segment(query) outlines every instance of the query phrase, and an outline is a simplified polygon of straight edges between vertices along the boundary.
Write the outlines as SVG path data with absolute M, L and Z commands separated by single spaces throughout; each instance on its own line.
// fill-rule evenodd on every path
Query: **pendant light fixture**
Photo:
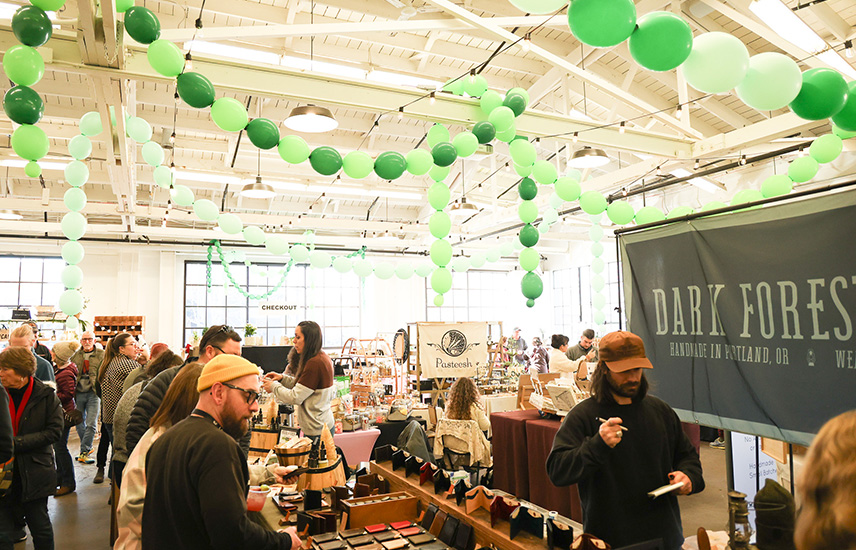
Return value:
M 245 184 L 240 191 L 240 196 L 247 198 L 268 199 L 276 196 L 276 192 L 272 186 L 263 182 L 260 173 L 260 149 L 258 153 L 257 175 L 254 182 Z
M 24 217 L 19 213 L 10 209 L 2 209 L 0 212 L 0 220 L 19 220 Z
M 461 172 L 462 184 L 462 196 L 460 200 L 453 203 L 450 208 L 449 213 L 450 217 L 459 223 L 468 219 L 478 213 L 479 209 L 475 204 L 467 202 L 465 195 L 465 185 L 464 176 L 465 170 L 464 161 L 462 160 Z
M 568 166 L 575 168 L 594 168 L 603 166 L 609 163 L 610 159 L 602 149 L 585 146 L 575 151 L 572 157 L 568 162 Z

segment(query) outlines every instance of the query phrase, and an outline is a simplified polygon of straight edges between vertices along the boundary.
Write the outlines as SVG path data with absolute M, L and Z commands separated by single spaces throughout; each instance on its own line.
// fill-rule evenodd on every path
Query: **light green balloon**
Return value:
M 513 163 L 514 170 L 520 177 L 525 178 L 529 177 L 532 172 L 532 165 L 528 166 L 523 166 Z
M 219 209 L 215 203 L 207 199 L 196 199 L 193 204 L 193 210 L 198 218 L 204 221 L 217 221 L 220 214 Z
M 28 177 L 35 178 L 41 176 L 42 172 L 40 165 L 35 161 L 29 161 L 25 166 L 25 173 Z
M 69 141 L 68 150 L 70 155 L 77 160 L 84 160 L 91 154 L 92 148 L 92 144 L 90 139 L 83 135 L 77 135 Z
M 408 279 L 414 275 L 414 269 L 411 263 L 407 262 L 403 262 L 398 264 L 395 268 L 395 275 L 400 279 L 404 280 Z
M 458 134 L 453 138 L 452 143 L 456 150 L 459 157 L 468 157 L 475 153 L 479 145 L 478 139 L 472 132 L 466 131 Z
M 642 208 L 641 208 L 636 212 L 635 219 L 635 223 L 638 225 L 642 225 L 665 220 L 665 214 L 658 208 L 651 206 L 647 206 Z
M 169 78 L 174 78 L 183 72 L 185 62 L 185 58 L 177 46 L 172 41 L 165 39 L 157 39 L 148 46 L 147 53 L 147 58 L 152 68 L 160 74 Z
M 266 236 L 262 229 L 256 226 L 248 226 L 244 228 L 243 233 L 244 240 L 248 243 L 256 246 L 264 244 L 266 239 Z
M 793 181 L 786 175 L 773 175 L 764 180 L 761 187 L 761 192 L 764 198 L 769 198 L 777 196 L 785 195 L 791 192 L 793 187 Z
M 366 177 L 371 174 L 374 168 L 374 161 L 367 153 L 360 151 L 350 151 L 343 159 L 343 170 L 347 176 L 356 179 L 361 179 Z
M 163 188 L 169 189 L 175 182 L 173 174 L 169 167 L 161 165 L 155 168 L 153 172 L 153 177 L 157 185 Z
M 452 275 L 450 271 L 444 267 L 439 267 L 431 274 L 431 285 L 433 290 L 439 294 L 444 294 L 450 290 L 452 285 Z
M 76 265 L 67 265 L 61 273 L 61 280 L 66 289 L 77 289 L 82 285 L 83 279 L 83 271 Z
M 151 166 L 156 167 L 163 164 L 165 156 L 162 146 L 156 142 L 152 141 L 147 141 L 142 147 L 141 153 L 145 162 Z
M 495 136 L 497 140 L 501 141 L 505 143 L 510 143 L 514 141 L 517 136 L 516 124 L 512 123 L 508 128 L 502 131 L 497 131 Z
M 74 187 L 80 187 L 88 181 L 89 175 L 89 170 L 86 164 L 81 161 L 76 160 L 69 163 L 64 169 L 64 175 L 67 182 Z
M 587 191 L 581 194 L 580 199 L 580 205 L 583 211 L 591 215 L 599 214 L 606 210 L 607 206 L 607 202 L 604 196 L 600 192 L 591 190 L 593 191 Z
M 355 261 L 353 266 L 353 270 L 355 274 L 362 278 L 365 278 L 372 274 L 373 270 L 373 267 L 370 261 L 365 259 L 359 259 Z
M 464 256 L 457 256 L 452 259 L 451 263 L 451 267 L 454 272 L 465 272 L 470 268 L 470 264 L 469 259 Z
M 195 199 L 194 194 L 191 189 L 183 185 L 175 185 L 170 191 L 172 200 L 178 205 L 187 207 L 192 205 Z
M 433 165 L 429 172 L 429 176 L 436 182 L 442 182 L 449 174 L 452 167 L 449 166 L 444 167 Z M 433 156 L 432 158 L 432 164 L 433 162 Z
M 433 300 L 434 305 L 437 307 L 442 307 L 444 304 L 444 297 L 441 295 L 436 295 Z
M 809 150 L 810 156 L 822 164 L 831 162 L 838 158 L 843 150 L 843 142 L 841 138 L 833 134 L 827 134 L 815 139 L 812 143 Z
M 44 74 L 44 61 L 40 54 L 36 49 L 26 45 L 18 44 L 7 49 L 2 58 L 2 63 L 4 71 L 9 80 L 18 85 L 30 87 L 40 81 Z
M 511 157 L 515 164 L 524 167 L 532 166 L 536 163 L 537 153 L 533 144 L 523 139 L 513 141 L 509 145 L 509 152 Z
M 856 131 L 848 131 L 843 129 L 839 127 L 833 123 L 832 126 L 832 130 L 833 134 L 839 137 L 843 140 L 852 138 L 856 136 Z
M 592 241 L 597 242 L 603 239 L 604 233 L 602 226 L 598 225 L 594 225 L 589 228 L 589 237 Z
M 451 228 L 451 219 L 444 211 L 438 211 L 433 214 L 429 220 L 429 230 L 432 236 L 438 239 L 442 239 L 449 235 Z
M 335 258 L 332 263 L 333 268 L 338 272 L 342 274 L 346 273 L 350 271 L 352 267 L 352 263 L 350 259 L 344 256 L 340 256 Z
M 530 200 L 523 200 L 518 207 L 518 213 L 520 220 L 524 223 L 533 223 L 538 216 L 538 208 L 534 201 Z
M 549 199 L 549 204 L 551 208 L 556 209 L 560 208 L 564 202 L 562 198 L 555 193 L 553 193 Z
M 498 134 L 509 128 L 513 124 L 515 119 L 514 112 L 509 107 L 501 106 L 492 110 L 488 117 L 488 121 L 492 123 L 496 129 Z
M 737 205 L 746 204 L 752 202 L 763 199 L 763 195 L 759 190 L 753 189 L 745 189 L 738 192 L 732 197 L 731 204 L 733 206 Z
M 517 94 L 523 96 L 527 105 L 531 102 L 530 95 L 527 90 L 521 87 L 515 87 L 508 90 L 507 95 L 512 95 Z M 555 11 L 554 9 L 549 11 Z
M 633 207 L 627 201 L 621 200 L 615 200 L 607 208 L 607 215 L 611 221 L 617 225 L 626 225 L 633 221 L 635 214 Z
M 124 13 L 134 5 L 134 0 L 116 0 L 116 9 L 117 13 Z M 64 0 L 55 0 L 58 1 L 66 1 Z
M 97 135 L 101 133 L 103 129 L 100 113 L 96 111 L 90 111 L 82 116 L 79 124 L 81 135 L 89 137 Z
M 603 311 L 595 311 L 593 314 L 593 321 L 594 321 L 596 325 L 601 326 L 605 323 L 606 317 Z
M 33 161 L 37 161 L 44 157 L 49 151 L 49 141 L 47 135 L 40 127 L 27 124 L 16 127 L 12 134 L 11 144 L 14 151 L 17 155 L 26 160 Z
M 455 78 L 448 81 L 443 85 L 442 90 L 450 93 L 454 95 L 461 96 L 464 92 L 464 78 Z
M 433 166 L 433 156 L 429 151 L 422 149 L 414 149 L 405 154 L 406 164 L 406 169 L 410 174 L 419 176 L 427 174 Z
M 72 241 L 77 241 L 86 233 L 87 227 L 87 221 L 85 217 L 78 212 L 69 212 L 62 217 L 61 224 L 61 229 L 64 236 Z
M 291 247 L 290 254 L 292 259 L 296 262 L 304 262 L 308 260 L 310 256 L 310 251 L 305 245 L 301 244 L 296 244 Z
M 227 97 L 223 97 L 216 100 L 211 107 L 211 116 L 216 125 L 221 129 L 228 132 L 237 132 L 243 130 L 247 125 L 249 121 L 248 115 L 245 106 L 233 98 Z
M 445 209 L 449 202 L 451 195 L 449 188 L 444 184 L 437 182 L 428 189 L 428 196 L 429 204 L 436 210 L 440 211 Z
M 486 257 L 485 253 L 481 251 L 476 251 L 478 252 L 473 253 L 469 259 L 472 267 L 476 268 L 480 268 L 484 265 L 486 261 Z
M 435 265 L 439 267 L 446 266 L 451 260 L 453 253 L 451 244 L 447 240 L 438 239 L 432 244 L 430 250 L 430 258 Z
M 812 156 L 807 156 L 803 157 L 798 157 L 791 162 L 788 168 L 788 175 L 795 183 L 803 183 L 811 180 L 817 173 L 819 169 L 819 163 Z
M 700 212 L 706 212 L 708 211 L 726 207 L 727 205 L 720 201 L 712 201 L 705 204 L 700 210 Z
M 152 135 L 152 129 L 149 123 L 140 117 L 131 117 L 127 123 L 126 132 L 130 138 L 139 143 L 145 143 L 151 139 Z
M 604 295 L 600 293 L 593 293 L 592 296 L 592 305 L 596 310 L 600 310 L 604 308 L 606 303 L 606 300 Z M 600 265 L 603 265 L 603 261 L 596 257 L 595 261 L 600 261 Z M 594 260 L 592 266 L 594 271 Z
M 723 32 L 709 32 L 700 35 L 693 40 L 692 50 L 688 58 L 680 67 L 688 83 L 698 90 L 707 93 L 725 93 L 740 84 L 749 70 L 749 54 L 745 46 L 736 36 Z
M 764 52 L 751 57 L 749 61 L 749 68 L 745 77 L 737 86 L 735 91 L 740 99 L 749 106 L 760 111 L 766 111 L 777 110 L 790 104 L 799 94 L 802 84 L 802 74 L 796 62 L 790 57 L 777 52 Z
M 387 280 L 393 277 L 395 273 L 395 266 L 388 262 L 380 262 L 375 265 L 374 272 L 375 276 L 383 280 Z
M 265 247 L 268 252 L 274 255 L 284 255 L 288 253 L 289 244 L 285 238 L 280 235 L 267 235 L 265 239 Z
M 518 260 L 520 267 L 526 271 L 534 271 L 540 266 L 540 254 L 533 248 L 524 248 L 519 254 Z
M 558 211 L 554 208 L 551 207 L 544 211 L 543 219 L 543 223 L 550 225 L 555 224 L 558 220 Z
M 542 223 L 538 225 L 538 230 L 540 234 L 545 234 L 549 231 L 551 226 L 549 224 L 542 222 Z
M 332 259 L 329 253 L 320 250 L 316 250 L 311 252 L 309 258 L 310 266 L 316 269 L 322 269 L 330 267 Z
M 667 214 L 666 219 L 673 219 L 678 218 L 694 213 L 694 209 L 690 207 L 686 206 L 680 206 L 673 209 Z
M 84 247 L 78 241 L 71 241 L 63 244 L 61 251 L 61 256 L 66 263 L 70 265 L 75 265 L 80 263 L 83 259 L 85 255 Z
M 558 174 L 555 165 L 548 161 L 544 160 L 535 161 L 532 171 L 532 175 L 535 180 L 544 185 L 551 185 L 557 181 Z
M 499 247 L 491 247 L 486 253 L 486 258 L 488 262 L 494 263 L 500 260 L 501 254 Z
M 493 110 L 501 106 L 504 99 L 502 95 L 493 90 L 487 90 L 481 97 L 480 102 L 480 106 L 485 115 L 489 115 Z
M 567 176 L 564 176 L 557 179 L 555 186 L 556 194 L 564 201 L 574 201 L 579 199 L 582 192 L 581 187 L 578 180 Z
M 58 304 L 61 311 L 67 315 L 73 316 L 81 312 L 83 308 L 84 302 L 83 295 L 77 290 L 71 289 L 63 292 L 60 296 Z
M 464 78 L 464 90 L 470 97 L 480 97 L 488 90 L 488 83 L 484 76 L 480 75 L 472 75 Z
M 604 250 L 603 244 L 599 242 L 596 242 L 592 244 L 590 249 L 592 256 L 596 257 L 600 257 L 603 254 Z
M 605 267 L 605 262 L 600 258 L 593 258 L 591 265 L 591 269 L 594 273 L 599 274 L 603 272 Z
M 87 197 L 85 192 L 81 188 L 72 187 L 66 191 L 63 198 L 65 206 L 71 211 L 78 212 L 86 206 L 87 202 Z
M 426 260 L 418 263 L 414 269 L 415 274 L 419 277 L 425 278 L 429 276 L 433 271 L 436 267 L 432 263 Z
M 67 316 L 65 324 L 65 329 L 68 331 L 77 331 L 80 325 L 77 317 L 73 316 Z
M 299 164 L 307 160 L 311 152 L 309 147 L 305 140 L 299 136 L 289 135 L 282 138 L 279 143 L 277 148 L 279 154 L 282 159 L 291 164 Z
M 605 287 L 605 282 L 602 276 L 596 274 L 591 277 L 590 282 L 591 287 L 594 291 L 599 292 Z
M 433 148 L 436 145 L 440 143 L 449 142 L 451 138 L 450 134 L 447 128 L 441 124 L 435 124 L 428 130 L 426 139 L 429 147 Z

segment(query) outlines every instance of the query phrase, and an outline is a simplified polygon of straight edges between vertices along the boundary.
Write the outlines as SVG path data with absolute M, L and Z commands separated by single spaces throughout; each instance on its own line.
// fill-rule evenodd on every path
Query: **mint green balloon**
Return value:
M 400 279 L 404 280 L 408 279 L 414 275 L 414 269 L 411 263 L 407 262 L 403 262 L 398 264 L 395 268 L 395 275 Z
M 194 194 L 191 189 L 183 185 L 175 185 L 170 191 L 172 201 L 178 205 L 188 207 L 192 205 L 195 199 Z
M 732 197 L 731 204 L 732 206 L 737 205 L 744 204 L 752 202 L 763 199 L 763 196 L 759 190 L 751 189 L 745 189 L 738 192 Z
M 335 258 L 332 263 L 333 268 L 338 272 L 342 274 L 346 273 L 350 271 L 352 267 L 352 262 L 349 258 L 342 256 Z
M 448 81 L 443 85 L 442 90 L 450 93 L 454 95 L 461 96 L 464 92 L 464 78 L 456 78 Z
M 64 175 L 67 182 L 73 187 L 80 187 L 88 181 L 89 175 L 89 170 L 86 164 L 78 160 L 76 160 L 69 163 L 64 169 Z
M 144 161 L 151 166 L 156 167 L 160 165 L 164 162 L 165 154 L 161 145 L 154 141 L 147 141 L 143 146 L 141 150 L 142 156 Z
M 87 197 L 85 192 L 81 188 L 72 187 L 65 192 L 63 199 L 65 206 L 71 211 L 78 212 L 86 206 L 87 202 Z
M 45 156 L 49 150 L 49 141 L 47 135 L 40 127 L 26 124 L 24 124 L 15 129 L 12 134 L 11 143 L 14 152 L 20 157 L 26 160 L 33 161 L 37 161 Z
M 61 273 L 61 280 L 66 289 L 77 289 L 82 285 L 83 279 L 83 271 L 76 265 L 67 265 Z
M 88 137 L 95 136 L 101 133 L 103 129 L 100 113 L 96 111 L 91 111 L 84 114 L 81 118 L 79 126 L 82 135 Z
M 2 60 L 3 68 L 9 80 L 18 85 L 30 87 L 40 81 L 44 73 L 44 62 L 41 56 L 37 50 L 29 46 L 19 44 L 11 47 L 4 54 Z
M 600 310 L 604 308 L 606 304 L 606 300 L 604 295 L 600 293 L 592 293 L 592 305 L 596 310 Z M 603 265 L 603 261 L 598 258 L 595 258 L 595 261 L 599 261 L 601 266 Z M 593 260 L 592 265 L 593 271 L 595 264 Z M 596 273 L 602 272 L 602 268 L 600 271 L 596 271 Z
M 444 210 L 448 204 L 451 197 L 450 189 L 444 184 L 437 182 L 428 189 L 428 200 L 431 207 L 438 211 Z
M 67 316 L 65 323 L 65 330 L 70 331 L 78 331 L 80 324 L 78 318 L 74 316 Z
M 243 223 L 239 216 L 232 213 L 222 213 L 218 219 L 218 224 L 224 233 L 231 235 L 242 233 L 243 229 Z
M 267 251 L 272 254 L 281 256 L 288 253 L 289 245 L 286 239 L 280 235 L 267 235 L 264 244 Z
M 590 281 L 590 285 L 594 291 L 598 292 L 602 291 L 605 286 L 605 281 L 602 276 L 596 274 L 591 277 Z
M 310 266 L 316 269 L 323 269 L 331 266 L 332 259 L 330 254 L 325 251 L 317 250 L 313 250 L 310 254 L 309 258 Z
M 431 153 L 423 149 L 414 149 L 405 154 L 406 164 L 406 169 L 410 174 L 419 176 L 427 174 L 431 169 L 433 165 L 433 157 Z
M 534 163 L 532 171 L 532 175 L 534 179 L 543 185 L 551 185 L 557 181 L 558 172 L 554 164 L 545 160 L 539 160 Z
M 228 132 L 237 132 L 243 130 L 247 125 L 249 121 L 248 115 L 245 106 L 233 98 L 227 97 L 223 97 L 214 101 L 211 107 L 211 116 L 216 125 L 221 129 Z
M 454 272 L 463 272 L 467 271 L 470 267 L 469 259 L 464 256 L 457 256 L 452 259 L 451 263 L 451 267 Z
M 383 280 L 387 280 L 393 277 L 395 273 L 395 266 L 388 262 L 379 262 L 374 269 L 374 273 L 376 277 Z
M 583 211 L 591 215 L 599 214 L 605 211 L 607 207 L 607 202 L 604 196 L 600 192 L 591 190 L 593 191 L 587 191 L 581 194 L 580 199 L 580 205 Z
M 496 128 L 498 135 L 514 124 L 515 116 L 513 111 L 508 107 L 504 106 L 500 106 L 491 111 L 488 117 L 488 121 Z
M 436 182 L 441 182 L 449 175 L 451 168 L 448 166 L 439 166 L 433 165 L 429 172 L 429 176 Z M 432 156 L 432 164 L 433 162 L 433 154 Z
M 74 265 L 78 264 L 83 260 L 85 253 L 83 246 L 78 241 L 71 241 L 66 243 L 62 246 L 61 253 L 62 258 L 67 264 Z
M 92 144 L 90 139 L 83 135 L 78 135 L 71 139 L 68 146 L 69 153 L 75 160 L 84 160 L 91 154 L 92 148 Z
M 40 176 L 42 172 L 40 165 L 35 161 L 29 161 L 25 166 L 25 173 L 28 177 L 35 178 Z
M 517 134 L 516 126 L 513 122 L 508 128 L 502 131 L 497 131 L 495 137 L 498 140 L 507 143 L 511 143 L 518 137 Z
M 788 168 L 788 175 L 795 183 L 803 183 L 811 180 L 817 173 L 819 169 L 819 163 L 812 156 L 807 156 L 803 157 L 798 157 L 791 162 Z
M 464 78 L 464 90 L 470 97 L 480 97 L 488 90 L 488 82 L 484 76 L 478 74 L 476 75 L 472 75 Z
M 661 221 L 665 220 L 665 214 L 658 208 L 651 206 L 647 206 L 639 209 L 635 215 L 635 223 L 638 225 L 642 225 Z
M 515 249 L 513 243 L 510 241 L 506 241 L 500 245 L 500 252 L 501 256 L 510 256 L 514 253 Z M 475 266 L 475 263 L 472 264 L 476 267 L 481 267 L 481 265 Z
M 599 257 L 603 254 L 604 250 L 603 244 L 598 242 L 592 243 L 590 250 L 593 257 Z
M 426 140 L 429 147 L 433 148 L 437 144 L 450 141 L 451 137 L 447 128 L 441 124 L 434 124 L 428 131 Z
M 513 163 L 514 170 L 520 177 L 525 178 L 529 178 L 532 173 L 532 169 L 533 165 L 525 166 L 520 165 L 516 163 Z
M 501 252 L 499 247 L 491 247 L 486 253 L 486 260 L 493 263 L 498 262 L 501 256 Z
M 502 95 L 493 90 L 486 90 L 482 95 L 480 101 L 480 106 L 485 115 L 489 115 L 493 110 L 502 105 L 504 99 Z
M 486 256 L 485 252 L 479 251 L 473 253 L 470 258 L 470 262 L 473 268 L 481 268 L 485 264 L 486 260 Z M 509 256 L 511 253 L 509 251 Z
M 354 262 L 353 269 L 354 273 L 360 277 L 365 278 L 372 274 L 373 270 L 373 267 L 370 261 L 365 259 L 359 259 Z
M 152 138 L 152 129 L 149 123 L 140 117 L 130 117 L 127 123 L 126 132 L 129 137 L 138 143 L 146 143 Z
M 291 258 L 296 262 L 304 262 L 308 260 L 310 256 L 310 252 L 306 246 L 302 244 L 295 244 L 290 251 Z
M 430 258 L 435 265 L 439 267 L 446 266 L 451 260 L 453 253 L 451 244 L 445 240 L 439 239 L 432 244 L 430 250 Z
M 700 210 L 700 212 L 704 212 L 721 208 L 728 206 L 724 203 L 720 201 L 712 201 L 705 204 Z
M 265 244 L 266 236 L 262 229 L 256 226 L 248 226 L 244 228 L 243 233 L 244 240 L 249 244 L 258 246 Z
M 591 269 L 594 273 L 599 274 L 603 272 L 605 267 L 605 262 L 600 258 L 594 258 L 591 263 Z M 595 305 L 594 300 L 594 296 L 592 296 L 593 300 L 593 305 Z M 603 295 L 598 295 L 601 296 Z
M 533 248 L 524 248 L 519 254 L 518 261 L 521 268 L 530 272 L 538 268 L 540 264 L 540 254 Z
M 812 143 L 809 150 L 810 156 L 822 164 L 831 162 L 838 158 L 843 150 L 843 141 L 839 137 L 832 134 L 827 134 L 815 139 Z
M 279 143 L 277 148 L 279 154 L 282 159 L 291 164 L 299 164 L 306 161 L 309 157 L 311 152 L 309 147 L 305 140 L 299 136 L 289 135 L 282 138 Z
M 458 134 L 453 138 L 452 143 L 456 149 L 458 157 L 468 157 L 475 153 L 479 145 L 479 140 L 472 132 L 466 131 Z
M 844 140 L 856 137 L 856 131 L 850 131 L 846 130 L 832 123 L 832 130 L 833 134 L 839 137 Z M 855 99 L 856 97 L 856 90 L 852 94 Z M 846 107 L 849 105 L 849 95 L 848 100 Z
M 82 295 L 78 290 L 71 289 L 63 292 L 60 296 L 58 303 L 60 310 L 67 315 L 74 316 L 82 311 L 84 303 L 84 299 Z
M 155 168 L 153 172 L 153 177 L 157 185 L 163 188 L 169 189 L 175 182 L 175 179 L 171 170 L 169 167 L 161 165 Z
M 61 229 L 64 236 L 71 241 L 77 241 L 86 233 L 87 227 L 87 221 L 85 217 L 78 212 L 69 212 L 62 217 L 61 224 Z
M 429 220 L 429 230 L 432 236 L 438 239 L 443 239 L 449 235 L 451 228 L 451 219 L 444 211 L 438 211 L 433 214 Z
M 688 83 L 696 89 L 706 93 L 724 93 L 739 85 L 746 75 L 750 66 L 748 50 L 739 38 L 724 32 L 707 32 L 696 37 L 693 41 L 691 53 L 685 62 L 681 65 L 681 69 Z
M 589 229 L 589 237 L 592 241 L 596 242 L 602 240 L 604 235 L 604 231 L 602 226 L 598 225 L 592 225 Z
M 532 166 L 536 163 L 537 153 L 533 144 L 525 140 L 520 140 L 515 140 L 509 144 L 509 152 L 511 157 L 515 164 L 524 167 Z
M 788 194 L 792 191 L 793 185 L 793 181 L 786 175 L 773 175 L 764 180 L 761 187 L 761 193 L 764 198 L 769 198 Z
M 371 174 L 374 168 L 374 161 L 367 153 L 360 151 L 350 151 L 343 159 L 343 170 L 346 175 L 355 179 L 361 179 L 366 177 Z
M 616 200 L 609 204 L 607 208 L 607 215 L 611 221 L 617 225 L 626 225 L 633 221 L 635 214 L 633 207 L 627 201 L 621 200 Z
M 667 214 L 666 219 L 673 219 L 678 218 L 694 213 L 694 209 L 690 207 L 686 206 L 680 206 L 673 209 Z M 757 193 L 760 195 L 760 192 Z
M 452 275 L 450 271 L 444 267 L 439 267 L 431 274 L 431 286 L 434 291 L 439 294 L 444 294 L 450 290 L 452 286 Z
M 523 200 L 518 207 L 518 214 L 521 221 L 528 224 L 534 222 L 538 215 L 538 208 L 534 201 L 530 200 Z
M 567 176 L 559 177 L 555 184 L 555 193 L 564 201 L 574 201 L 579 199 L 582 192 L 581 187 L 578 180 L 572 178 Z
M 204 221 L 211 221 L 209 222 L 217 221 L 220 215 L 218 206 L 210 200 L 206 199 L 196 199 L 193 204 L 193 211 L 198 218 Z
M 172 41 L 164 39 L 157 39 L 148 46 L 147 53 L 147 58 L 151 66 L 155 71 L 164 76 L 170 78 L 174 78 L 181 74 L 184 68 L 185 58 L 179 49 Z
M 749 68 L 745 77 L 738 85 L 735 90 L 739 98 L 747 105 L 759 111 L 768 111 L 775 110 L 785 107 L 793 101 L 799 93 L 802 85 L 802 75 L 798 65 L 791 57 L 777 52 L 764 52 L 751 57 L 749 61 Z

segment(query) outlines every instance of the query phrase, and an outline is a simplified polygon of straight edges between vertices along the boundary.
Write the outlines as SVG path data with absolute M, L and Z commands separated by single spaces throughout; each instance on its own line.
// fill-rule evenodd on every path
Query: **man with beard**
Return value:
M 664 402 L 647 394 L 648 382 L 641 370 L 654 368 L 647 358 L 641 338 L 630 332 L 618 331 L 606 335 L 600 341 L 598 365 L 592 378 L 592 397 L 575 406 L 566 417 L 556 436 L 546 465 L 549 478 L 557 486 L 578 485 L 582 506 L 585 532 L 597 536 L 615 548 L 661 538 L 666 550 L 679 550 L 684 541 L 679 507 L 676 496 L 701 492 L 704 487 L 701 464 L 692 444 L 682 430 L 677 414 Z M 646 494 L 663 485 L 683 483 L 678 489 L 653 500 Z
M 196 408 L 189 417 L 169 429 L 152 446 L 146 458 L 147 487 L 142 522 L 142 550 L 194 550 L 219 548 L 255 550 L 288 550 L 300 547 L 294 527 L 280 533 L 268 531 L 248 519 L 246 498 L 249 478 L 247 462 L 237 442 L 249 429 L 249 419 L 259 410 L 260 368 L 242 357 L 226 354 L 214 358 L 204 366 L 197 385 L 200 395 Z

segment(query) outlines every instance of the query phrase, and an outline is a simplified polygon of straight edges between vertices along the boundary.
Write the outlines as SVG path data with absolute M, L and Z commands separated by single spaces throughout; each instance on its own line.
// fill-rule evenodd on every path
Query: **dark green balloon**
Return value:
M 160 37 L 161 26 L 158 18 L 152 11 L 144 7 L 139 6 L 135 6 L 128 9 L 125 13 L 124 23 L 128 34 L 136 41 L 142 44 L 150 44 Z
M 12 29 L 16 37 L 21 43 L 34 48 L 44 45 L 52 36 L 52 25 L 45 11 L 35 6 L 27 5 L 18 9 L 13 16 L 12 21 Z
M 322 146 L 313 150 L 309 157 L 310 164 L 314 170 L 320 174 L 327 176 L 336 174 L 342 167 L 343 162 L 341 156 L 337 150 L 328 146 Z
M 833 123 L 840 128 L 847 131 L 856 131 L 856 80 L 848 82 L 848 94 L 846 103 L 842 110 L 832 117 Z
M 540 234 L 537 228 L 530 224 L 526 224 L 519 232 L 519 237 L 520 243 L 527 247 L 534 247 L 538 242 L 540 238 Z
M 449 142 L 442 142 L 435 145 L 431 150 L 435 165 L 442 167 L 447 167 L 454 163 L 457 158 L 457 151 L 453 144 Z
M 521 95 L 517 94 L 510 94 L 503 100 L 503 105 L 510 108 L 513 112 L 516 117 L 520 116 L 525 110 L 527 105 L 525 97 Z
M 24 86 L 16 86 L 9 89 L 4 96 L 3 105 L 5 113 L 10 119 L 18 124 L 27 124 L 34 125 L 38 123 L 44 114 L 44 104 L 40 95 L 31 88 Z
M 177 91 L 182 100 L 193 108 L 205 108 L 211 106 L 215 99 L 215 91 L 212 83 L 204 76 L 195 72 L 188 72 L 180 74 L 177 78 Z
M 522 179 L 518 186 L 518 191 L 519 195 L 522 200 L 534 200 L 537 195 L 538 190 L 535 181 L 527 177 Z
M 264 118 L 256 118 L 249 122 L 246 128 L 247 135 L 252 143 L 258 148 L 267 150 L 276 147 L 280 140 L 280 133 L 275 123 L 268 119 Z
M 808 120 L 821 120 L 834 116 L 844 108 L 847 100 L 848 86 L 842 75 L 838 71 L 827 68 L 814 68 L 804 72 L 802 76 L 802 86 L 799 93 L 789 106 L 794 113 L 801 118 Z
M 383 179 L 388 180 L 394 180 L 400 177 L 404 172 L 407 165 L 406 158 L 400 153 L 392 151 L 388 151 L 380 154 L 375 161 L 374 166 L 374 170 L 377 175 Z
M 523 277 L 521 281 L 521 291 L 525 297 L 531 300 L 537 299 L 543 292 L 543 282 L 537 274 L 533 272 L 528 272 Z
M 486 121 L 479 122 L 473 127 L 472 132 L 477 138 L 480 144 L 486 144 L 492 141 L 496 135 L 496 129 L 490 122 Z

